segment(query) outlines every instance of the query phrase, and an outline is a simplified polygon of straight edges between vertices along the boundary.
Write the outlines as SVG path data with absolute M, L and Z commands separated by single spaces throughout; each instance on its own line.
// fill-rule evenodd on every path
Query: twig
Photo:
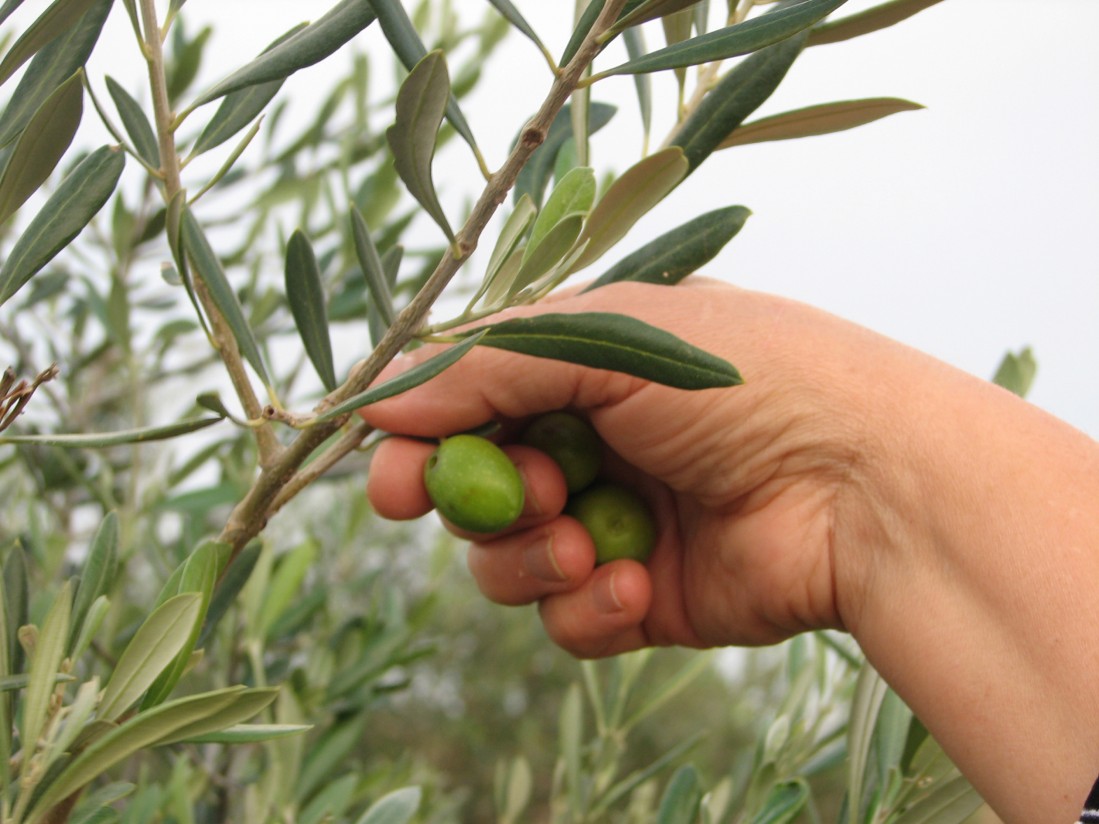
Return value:
M 398 316 L 370 355 L 355 368 L 343 385 L 328 395 L 315 409 L 318 414 L 365 390 L 421 329 L 432 306 L 476 246 L 481 235 L 534 151 L 544 142 L 551 124 L 578 85 L 585 71 L 602 47 L 599 38 L 618 16 L 626 0 L 609 0 L 576 54 L 556 77 L 538 112 L 526 125 L 517 144 L 501 168 L 492 175 L 465 223 L 432 274 L 418 293 Z M 281 492 L 293 482 L 299 468 L 319 446 L 343 426 L 349 416 L 345 415 L 312 427 L 300 434 L 270 466 L 265 467 L 248 493 L 232 512 L 218 539 L 233 547 L 233 557 L 264 528 L 276 502 L 284 503 L 290 498 Z

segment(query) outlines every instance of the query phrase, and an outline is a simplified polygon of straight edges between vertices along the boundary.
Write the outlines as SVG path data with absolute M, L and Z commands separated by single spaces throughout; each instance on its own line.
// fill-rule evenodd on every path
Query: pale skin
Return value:
M 470 536 L 469 566 L 480 590 L 492 601 L 512 605 L 537 603 L 546 631 L 556 643 L 579 657 L 599 657 L 651 645 L 710 646 L 771 644 L 805 631 L 831 627 L 849 632 L 1005 822 L 1074 822 L 1099 768 L 1099 446 L 1091 438 L 995 386 L 858 326 L 798 303 L 693 278 L 677 287 L 622 284 L 553 300 L 552 311 L 614 311 L 642 318 L 734 363 L 746 377 L 744 386 L 695 392 L 676 390 L 622 375 L 478 347 L 447 372 L 406 394 L 362 410 L 369 424 L 399 435 L 436 438 L 497 419 L 509 430 L 539 412 L 568 408 L 588 418 L 609 447 L 611 472 L 639 487 L 661 522 L 657 547 L 646 565 L 626 560 L 594 568 L 594 549 L 580 524 L 560 514 L 566 496 L 563 477 L 551 460 L 528 447 L 506 446 L 524 476 L 528 501 L 522 519 L 505 534 Z M 397 436 L 378 446 L 368 481 L 368 497 L 381 516 L 399 519 L 417 518 L 432 509 L 420 478 L 431 444 Z M 401 370 L 434 351 L 427 347 L 391 366 Z

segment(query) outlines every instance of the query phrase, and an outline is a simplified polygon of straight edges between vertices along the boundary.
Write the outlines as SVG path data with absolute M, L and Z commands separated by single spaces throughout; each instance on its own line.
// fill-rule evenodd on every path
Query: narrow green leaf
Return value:
M 257 541 L 247 545 L 230 565 L 222 572 L 222 576 L 214 591 L 198 641 L 198 645 L 205 645 L 218 624 L 247 582 L 260 556 L 262 549 L 262 543 Z
M 301 597 L 300 589 L 305 577 L 314 564 L 319 549 L 313 540 L 306 540 L 281 558 L 265 590 L 264 598 L 255 629 L 258 636 L 262 638 L 267 637 L 271 628 L 279 617 Z
M 40 821 L 43 813 L 134 753 L 171 735 L 180 728 L 215 714 L 234 702 L 245 687 L 232 687 L 212 692 L 202 693 L 162 704 L 155 708 L 138 714 L 100 736 L 67 765 L 64 769 L 45 789 L 34 803 L 26 818 L 27 822 Z
M 2 23 L 20 6 L 23 0 L 7 0 L 0 8 L 0 23 Z
M 286 77 L 280 77 L 273 80 L 248 86 L 230 93 L 224 97 L 216 112 L 202 131 L 191 150 L 191 155 L 198 155 L 222 144 L 230 139 L 258 117 L 282 87 Z M 306 27 L 304 23 L 285 33 L 261 52 L 261 58 L 280 45 L 296 35 Z
M 33 751 L 44 728 L 57 679 L 58 671 L 63 658 L 69 629 L 72 604 L 72 585 L 68 580 L 55 598 L 45 618 L 31 657 L 28 679 L 22 702 L 21 742 L 25 752 Z M 23 762 L 25 770 L 31 759 L 27 758 Z
M 96 0 L 77 23 L 62 34 L 55 37 L 35 54 L 20 80 L 0 118 L 0 147 L 6 146 L 20 134 L 39 106 L 57 87 L 70 78 L 84 65 L 90 55 L 101 32 L 105 20 L 114 0 Z
M 115 720 L 135 703 L 170 663 L 187 641 L 200 615 L 202 600 L 201 594 L 190 592 L 169 599 L 148 616 L 124 650 L 105 688 L 98 715 L 102 720 Z
M 408 824 L 416 814 L 421 804 L 422 790 L 418 787 L 406 787 L 391 792 L 381 798 L 376 802 L 357 820 L 356 824 Z
M 637 26 L 645 22 L 659 18 L 666 18 L 678 12 L 698 5 L 701 0 L 646 0 L 627 14 L 622 15 L 611 30 L 617 33 L 629 27 Z
M 517 203 L 524 195 L 528 195 L 536 206 L 542 203 L 545 191 L 553 172 L 558 154 L 562 148 L 572 137 L 571 112 L 571 104 L 566 104 L 556 116 L 549 128 L 543 142 L 533 153 L 527 163 L 518 175 L 513 191 L 513 201 Z M 617 109 L 613 106 L 601 103 L 592 103 L 589 110 L 588 124 L 589 134 L 594 134 L 609 122 Z
M 0 85 L 5 82 L 28 60 L 36 53 L 55 38 L 73 28 L 96 0 L 55 0 L 24 32 L 4 56 L 0 64 Z
M 803 0 L 732 26 L 725 27 L 667 47 L 599 73 L 596 77 L 656 71 L 685 67 L 722 60 L 755 52 L 785 40 L 805 30 L 844 4 L 847 0 Z
M 223 550 L 228 551 L 228 545 L 213 541 L 206 541 L 199 545 L 184 562 L 177 590 L 179 594 L 198 593 L 201 597 L 198 614 L 188 637 L 169 665 L 164 668 L 147 690 L 141 704 L 143 710 L 164 702 L 181 679 L 189 665 L 203 626 L 220 570 L 220 556 Z
M 566 216 L 553 226 L 536 246 L 527 245 L 517 272 L 510 282 L 508 290 L 509 297 L 538 282 L 541 277 L 563 263 L 580 238 L 584 223 L 584 215 L 572 214 Z
M 848 824 L 856 824 L 862 804 L 862 795 L 867 785 L 869 760 L 875 722 L 889 686 L 867 662 L 859 673 L 856 683 L 849 719 L 847 742 L 848 757 L 847 772 L 847 794 Z
M 771 790 L 758 814 L 752 818 L 751 824 L 792 824 L 801 814 L 809 800 L 811 794 L 808 786 L 801 778 L 777 783 Z
M 364 217 L 356 207 L 352 206 L 350 212 L 353 240 L 357 258 L 364 275 L 373 306 L 380 317 L 383 324 L 388 328 L 396 317 L 390 286 L 390 282 Z
M 674 285 L 713 259 L 744 225 L 751 212 L 744 206 L 731 206 L 706 213 L 656 238 L 621 260 L 588 286 L 585 291 L 616 282 L 627 281 Z
M 82 623 L 78 625 L 74 624 L 75 635 L 71 642 L 71 650 L 67 655 L 75 660 L 87 650 L 106 617 L 110 607 L 110 601 L 107 595 L 100 595 L 92 602 Z
M 124 88 L 111 77 L 107 75 L 106 83 L 110 95 L 116 106 L 124 128 L 131 141 L 136 152 L 152 169 L 160 168 L 160 152 L 157 138 L 143 108 Z
M 676 771 L 661 798 L 656 817 L 656 824 L 694 824 L 700 811 L 703 793 L 700 777 L 693 765 L 685 764 Z
M 1037 372 L 1037 363 L 1030 348 L 1026 347 L 1016 354 L 1010 352 L 1005 354 L 993 378 L 994 383 L 1022 397 L 1026 396 L 1032 384 Z
M 438 133 L 450 94 L 450 87 L 446 64 L 441 51 L 433 51 L 416 64 L 402 84 L 397 96 L 395 122 L 385 133 L 393 155 L 396 170 L 409 191 L 441 228 L 449 240 L 453 240 L 454 234 L 439 203 L 432 178 L 432 165 Z
M 326 299 L 319 265 L 311 243 L 304 233 L 299 229 L 294 231 L 288 242 L 285 263 L 285 288 L 290 309 L 307 354 L 314 366 L 326 390 L 332 391 L 337 385 L 326 307 Z
M 277 724 L 237 724 L 215 732 L 202 734 L 179 739 L 180 742 L 197 744 L 212 743 L 234 745 L 250 743 L 260 743 L 276 739 L 303 734 L 313 729 L 313 725 Z
M 87 156 L 59 185 L 17 240 L 0 269 L 0 305 L 11 297 L 76 237 L 98 212 L 115 189 L 125 164 L 125 158 L 121 151 L 105 146 Z
M 511 26 L 530 40 L 545 54 L 549 54 L 548 50 L 542 42 L 537 34 L 515 6 L 510 0 L 489 0 L 490 3 Z
M 411 71 L 428 53 L 415 27 L 406 12 L 401 0 L 367 0 L 373 7 L 378 22 L 388 42 L 406 70 Z M 477 147 L 475 139 L 453 93 L 449 93 L 445 109 L 445 117 L 459 135 L 476 151 Z
M 180 728 L 156 741 L 158 747 L 201 736 L 217 733 L 253 717 L 273 703 L 278 694 L 278 688 L 251 688 L 238 694 L 231 703 L 219 710 Z
M 807 45 L 812 46 L 839 42 L 889 27 L 936 4 L 942 0 L 892 0 L 858 13 L 832 21 L 825 22 L 811 30 Z
M 570 269 L 576 271 L 591 264 L 623 238 L 634 225 L 682 181 L 689 171 L 688 161 L 683 150 L 676 145 L 646 157 L 624 172 L 609 188 L 592 211 L 580 237 L 580 243 L 587 241 L 587 248 Z
M 648 146 L 651 132 L 653 108 L 652 99 L 652 78 L 647 74 L 639 73 L 634 75 L 634 83 L 643 132 L 644 147 Z M 623 40 L 628 56 L 632 60 L 638 58 L 646 52 L 645 42 L 642 29 L 634 27 L 623 32 Z
M 920 110 L 923 106 L 906 100 L 894 98 L 869 98 L 857 100 L 840 101 L 808 107 L 778 114 L 743 124 L 718 145 L 718 150 L 738 145 L 822 135 L 838 132 L 861 126 L 900 112 Z
M 480 298 L 487 297 L 486 303 L 490 306 L 496 305 L 495 301 L 508 294 L 510 283 L 499 283 L 499 277 L 503 266 L 515 251 L 520 241 L 532 224 L 537 214 L 537 209 L 529 195 L 523 195 L 517 202 L 513 210 L 505 221 L 489 259 L 481 285 L 469 305 L 474 306 Z
M 0 178 L 0 224 L 4 223 L 45 181 L 53 171 L 68 148 L 80 123 L 83 107 L 82 72 L 77 72 L 52 92 L 31 117 L 11 152 Z
M 266 385 L 271 384 L 257 343 L 236 294 L 226 276 L 220 261 L 190 209 L 183 207 L 181 228 L 181 240 L 194 271 L 204 282 L 215 304 L 232 331 L 243 356 L 249 362 Z
M 0 443 L 35 443 L 70 448 L 99 448 L 169 439 L 200 430 L 224 420 L 222 416 L 187 420 L 167 425 L 116 431 L 109 433 L 84 433 L 29 435 L 0 435 Z
M 803 33 L 759 51 L 742 61 L 724 76 L 680 127 L 671 144 L 682 147 L 692 172 L 753 112 L 772 94 L 802 50 L 807 35 Z
M 894 824 L 954 824 L 968 820 L 983 804 L 983 800 L 964 777 L 958 776 L 936 787 L 929 795 L 919 801 L 892 820 Z
M 697 389 L 732 386 L 742 382 L 740 375 L 731 364 L 694 346 L 671 334 L 629 316 L 599 312 L 567 314 L 549 313 L 527 318 L 515 318 L 464 333 L 470 335 L 482 333 L 481 344 L 533 356 L 561 360 L 585 366 L 622 372 L 655 382 L 682 389 Z
M 552 229 L 567 218 L 575 216 L 586 217 L 591 210 L 596 194 L 596 183 L 594 170 L 589 167 L 575 167 L 565 174 L 550 194 L 544 206 L 538 214 L 527 242 L 525 258 L 529 258 Z
M 6 642 L 8 647 L 7 662 L 11 673 L 22 672 L 24 653 L 18 638 L 18 629 L 29 622 L 29 585 L 26 554 L 20 541 L 12 541 L 3 562 L 3 603 L 5 611 L 7 634 L 6 639 L 0 637 L 0 643 Z
M 369 3 L 364 0 L 341 0 L 322 17 L 236 71 L 197 99 L 193 105 L 200 106 L 240 89 L 288 77 L 303 68 L 316 64 L 333 53 L 374 22 L 375 14 Z
M 439 354 L 395 377 L 354 396 L 326 411 L 314 420 L 319 423 L 353 411 L 359 408 L 399 394 L 423 383 L 440 373 L 457 361 L 482 339 L 482 335 L 474 333 L 467 333 L 467 337 L 459 343 L 449 347 Z
M 93 539 L 83 566 L 72 609 L 72 627 L 66 648 L 67 654 L 72 655 L 79 635 L 93 603 L 101 596 L 105 594 L 113 581 L 117 566 L 119 535 L 118 515 L 112 511 L 107 514 L 101 523 Z
M 559 733 L 559 747 L 560 759 L 563 763 L 566 786 L 571 809 L 580 809 L 583 788 L 581 784 L 583 728 L 584 723 L 582 698 L 579 685 L 573 682 L 568 689 L 562 701 L 558 725 Z

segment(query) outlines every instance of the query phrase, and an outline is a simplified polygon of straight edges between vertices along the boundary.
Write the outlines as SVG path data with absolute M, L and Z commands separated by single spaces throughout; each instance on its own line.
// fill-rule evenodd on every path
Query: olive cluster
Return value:
M 577 519 L 587 530 L 595 543 L 597 564 L 623 558 L 646 560 L 657 538 L 655 523 L 646 503 L 631 489 L 613 482 L 599 479 L 603 453 L 602 442 L 592 427 L 582 418 L 564 411 L 555 411 L 533 419 L 521 435 L 521 442 L 547 453 L 564 473 L 569 497 L 564 513 Z M 444 438 L 425 466 L 424 479 L 427 492 L 440 514 L 450 523 L 473 532 L 497 532 L 511 525 L 521 514 L 524 502 L 523 483 L 516 468 L 504 452 L 490 440 L 470 433 Z

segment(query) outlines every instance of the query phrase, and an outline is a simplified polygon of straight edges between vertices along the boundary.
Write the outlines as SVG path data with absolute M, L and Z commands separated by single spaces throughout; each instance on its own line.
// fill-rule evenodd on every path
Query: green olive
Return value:
M 596 550 L 596 563 L 601 564 L 614 560 L 628 558 L 644 562 L 651 552 L 656 540 L 656 524 L 645 502 L 631 489 L 612 483 L 598 483 L 571 498 L 565 509 L 565 513 L 579 520 L 592 537 Z
M 590 485 L 595 479 L 601 467 L 602 455 L 601 440 L 589 423 L 574 414 L 562 411 L 556 411 L 539 416 L 528 425 L 521 438 L 522 442 L 549 455 L 561 467 L 570 494 L 576 493 Z
M 491 441 L 477 435 L 464 434 L 445 438 L 427 461 L 424 471 L 424 481 L 429 496 L 440 514 L 455 526 L 474 532 L 496 532 L 512 524 L 521 514 L 524 503 L 524 490 L 521 477 L 516 467 L 504 452 Z

